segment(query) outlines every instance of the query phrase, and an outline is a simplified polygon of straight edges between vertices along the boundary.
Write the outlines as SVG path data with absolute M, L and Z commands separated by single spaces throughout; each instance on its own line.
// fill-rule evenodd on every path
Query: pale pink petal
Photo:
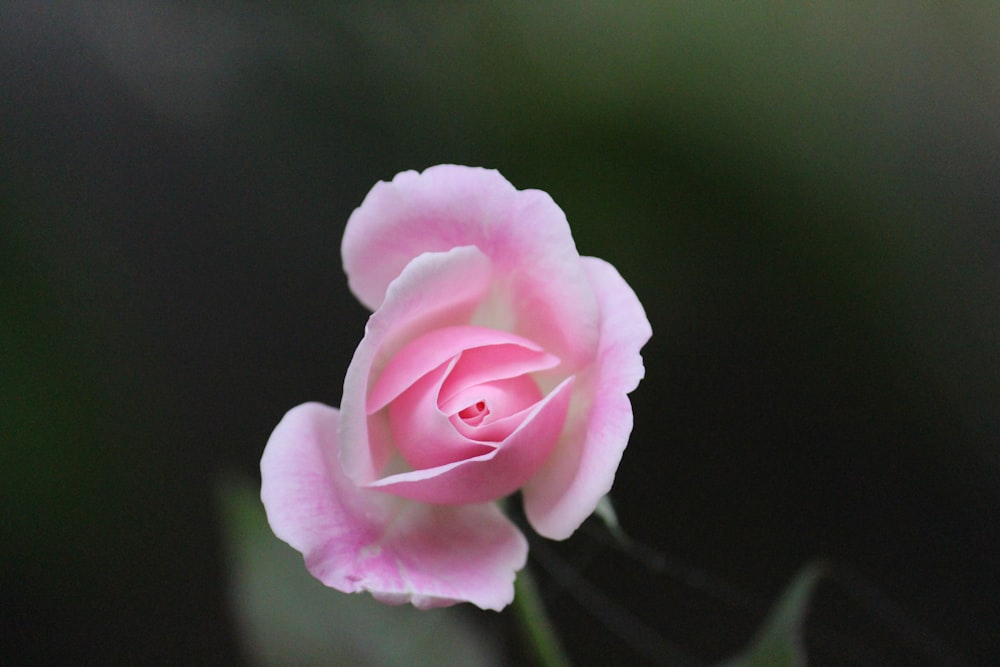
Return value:
M 355 487 L 335 464 L 338 445 L 338 410 L 315 403 L 295 407 L 281 421 L 270 438 L 261 461 L 262 498 L 273 533 L 303 554 L 307 569 L 324 584 L 347 593 L 370 591 L 377 599 L 394 604 L 410 602 L 421 609 L 468 601 L 484 609 L 500 610 L 512 601 L 515 572 L 524 566 L 527 553 L 526 539 L 493 503 L 449 507 L 426 505 Z
M 409 343 L 393 357 L 378 379 L 369 396 L 367 409 L 370 414 L 382 408 L 423 375 L 453 357 L 463 356 L 459 372 L 460 377 L 470 376 L 469 368 L 478 357 L 486 356 L 488 360 L 478 362 L 480 381 L 508 377 L 555 366 L 559 359 L 544 352 L 536 343 L 511 333 L 489 328 L 469 326 L 452 326 L 433 330 Z M 473 351 L 486 346 L 487 352 Z
M 341 461 L 345 471 L 358 485 L 373 481 L 393 454 L 387 414 L 379 413 L 369 420 L 367 406 L 370 378 L 377 378 L 404 346 L 429 331 L 468 322 L 470 314 L 489 287 L 491 272 L 489 260 L 475 247 L 459 247 L 443 253 L 427 253 L 413 260 L 393 283 L 382 307 L 369 318 L 364 336 L 356 351 L 346 374 L 341 409 Z
M 474 503 L 497 499 L 514 492 L 535 473 L 555 446 L 565 423 L 574 380 L 569 377 L 534 407 L 517 429 L 492 452 L 476 457 L 436 467 L 395 474 L 371 483 L 369 487 L 422 502 L 444 504 Z
M 419 173 L 411 171 L 398 174 L 391 182 L 379 182 L 349 218 L 342 245 L 343 262 L 353 293 L 373 311 L 381 306 L 390 284 L 414 258 L 425 252 L 442 252 L 457 246 L 475 245 L 493 262 L 497 282 L 489 309 L 504 311 L 482 315 L 488 320 L 510 321 L 510 329 L 530 338 L 575 367 L 588 363 L 596 350 L 597 313 L 565 215 L 546 193 L 535 190 L 518 191 L 496 171 L 452 165 L 438 165 Z
M 538 533 L 552 539 L 565 539 L 592 513 L 600 499 L 610 490 L 633 425 L 632 407 L 627 394 L 635 389 L 644 372 L 640 351 L 651 335 L 651 328 L 637 297 L 613 266 L 599 259 L 587 257 L 584 262 L 590 282 L 597 296 L 601 314 L 600 345 L 597 364 L 582 377 L 578 391 L 581 401 L 589 400 L 589 414 L 569 425 L 558 446 L 536 476 L 523 488 L 526 517 Z
M 443 410 L 451 412 L 444 404 L 452 402 L 456 394 L 468 388 L 492 382 L 524 376 L 535 372 L 553 368 L 559 364 L 559 357 L 518 344 L 501 344 L 466 350 L 461 355 L 454 369 L 448 376 L 442 388 L 440 398 Z
M 449 365 L 444 364 L 436 370 L 426 375 L 415 383 L 389 405 L 389 419 L 395 447 L 408 464 L 414 468 L 432 468 L 490 453 L 496 448 L 472 441 L 456 430 L 449 417 L 438 409 L 437 398 L 445 375 L 450 369 Z
M 459 401 L 464 395 L 466 402 L 440 408 L 438 399 L 445 377 L 451 377 L 457 370 L 453 362 L 445 363 L 422 377 L 393 401 L 388 407 L 389 421 L 395 448 L 413 469 L 424 469 L 442 466 L 491 453 L 499 442 L 505 439 L 531 414 L 531 410 L 542 398 L 541 392 L 529 376 L 521 376 L 475 386 L 458 395 Z M 472 427 L 458 415 L 462 407 L 481 402 L 485 414 L 479 414 Z
M 532 412 L 534 404 L 518 412 L 488 422 L 482 421 L 477 425 L 471 424 L 455 415 L 449 419 L 459 433 L 472 440 L 493 443 L 499 442 L 509 437 Z
M 463 418 L 464 423 L 471 427 L 488 424 L 521 411 L 532 406 L 543 397 L 537 385 L 527 374 L 515 377 L 503 379 L 467 387 L 454 394 L 441 405 L 441 412 L 449 416 L 454 415 L 480 404 L 484 414 L 478 414 L 474 424 Z M 454 374 L 452 371 L 448 378 L 450 380 Z
M 488 231 L 507 222 L 517 190 L 497 172 L 452 165 L 439 165 L 420 173 L 413 171 L 400 172 L 391 182 L 378 182 L 348 219 L 342 244 L 342 259 L 351 289 L 361 302 L 374 311 L 381 305 L 389 285 L 410 261 L 424 252 L 443 252 L 459 246 L 479 245 Z M 479 247 L 486 255 L 492 256 L 487 247 Z

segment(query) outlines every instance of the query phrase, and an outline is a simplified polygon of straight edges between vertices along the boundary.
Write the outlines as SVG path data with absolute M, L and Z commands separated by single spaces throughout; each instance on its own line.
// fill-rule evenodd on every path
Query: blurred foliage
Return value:
M 823 575 L 824 567 L 816 562 L 802 568 L 785 590 L 750 647 L 738 657 L 721 664 L 720 667 L 804 667 L 808 662 L 803 639 L 803 628 L 813 590 Z
M 224 525 L 230 584 L 230 600 L 237 615 L 244 650 L 251 663 L 260 667 L 286 665 L 401 667 L 437 666 L 486 667 L 498 665 L 496 642 L 466 617 L 469 609 L 453 608 L 426 613 L 407 605 L 395 607 L 379 603 L 367 594 L 347 595 L 323 586 L 306 571 L 301 555 L 275 539 L 267 523 L 256 484 L 230 478 L 217 486 L 220 515 Z

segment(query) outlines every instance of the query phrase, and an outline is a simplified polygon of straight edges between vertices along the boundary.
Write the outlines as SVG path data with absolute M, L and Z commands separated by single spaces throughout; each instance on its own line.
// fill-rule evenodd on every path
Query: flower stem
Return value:
M 518 573 L 515 583 L 515 596 L 513 608 L 521 628 L 539 667 L 572 667 L 570 662 L 556 634 L 555 629 L 541 599 L 534 579 L 526 568 Z

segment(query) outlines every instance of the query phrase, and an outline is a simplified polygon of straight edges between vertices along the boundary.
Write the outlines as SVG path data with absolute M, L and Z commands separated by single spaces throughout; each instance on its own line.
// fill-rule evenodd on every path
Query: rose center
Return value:
M 385 442 L 385 457 L 394 448 L 414 470 L 453 464 L 495 452 L 532 414 L 532 410 L 544 399 L 534 375 L 559 365 L 559 358 L 542 350 L 531 341 L 507 332 L 471 326 L 453 326 L 431 331 L 410 342 L 397 352 L 382 371 L 368 398 L 367 406 L 372 432 L 387 428 L 391 439 Z M 376 414 L 387 408 L 388 425 Z
M 470 426 L 477 426 L 491 413 L 484 400 L 480 400 L 458 412 L 458 417 L 465 423 Z

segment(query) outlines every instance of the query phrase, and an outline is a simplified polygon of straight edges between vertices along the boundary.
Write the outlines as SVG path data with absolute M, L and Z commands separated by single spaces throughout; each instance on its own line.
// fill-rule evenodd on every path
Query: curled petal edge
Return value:
M 343 263 L 351 290 L 365 306 L 374 311 L 383 307 L 393 281 L 422 253 L 440 253 L 459 246 L 477 246 L 497 269 L 498 284 L 516 331 L 553 352 L 576 369 L 593 357 L 597 342 L 597 306 L 586 285 L 586 280 L 565 214 L 547 193 L 537 190 L 518 190 L 497 171 L 442 163 L 420 172 L 399 172 L 391 181 L 376 184 L 347 221 L 341 249 Z
M 584 267 L 597 298 L 600 314 L 600 335 L 597 361 L 581 379 L 579 392 L 590 405 L 579 412 L 581 416 L 568 426 L 559 443 L 538 473 L 523 489 L 524 508 L 529 522 L 540 535 L 552 539 L 566 539 L 594 511 L 601 499 L 610 491 L 633 426 L 633 416 L 629 393 L 636 388 L 644 373 L 640 350 L 651 336 L 652 330 L 642 307 L 634 292 L 612 265 L 597 258 L 583 257 Z

